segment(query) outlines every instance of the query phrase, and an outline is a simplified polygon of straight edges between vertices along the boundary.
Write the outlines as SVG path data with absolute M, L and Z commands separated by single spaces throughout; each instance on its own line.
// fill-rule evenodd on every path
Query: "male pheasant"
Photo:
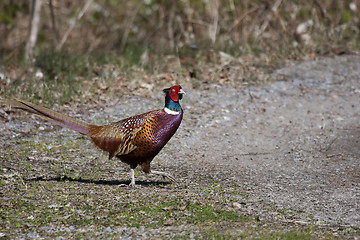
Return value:
M 80 120 L 77 120 L 53 111 L 49 109 L 35 105 L 31 103 L 19 100 L 2 100 L 2 101 L 15 107 L 35 114 L 58 125 L 68 128 L 90 137 L 97 147 L 109 153 L 109 159 L 115 157 L 119 158 L 122 162 L 129 164 L 131 169 L 131 181 L 129 186 L 135 186 L 134 170 L 139 164 L 145 173 L 157 174 L 166 177 L 175 182 L 177 181 L 173 176 L 167 173 L 158 171 L 151 170 L 150 163 L 175 133 L 181 123 L 183 116 L 183 111 L 179 102 L 185 93 L 180 85 L 176 85 L 169 88 L 164 89 L 165 95 L 165 105 L 163 109 L 156 110 L 124 119 L 120 121 L 107 125 L 101 126 L 92 125 Z

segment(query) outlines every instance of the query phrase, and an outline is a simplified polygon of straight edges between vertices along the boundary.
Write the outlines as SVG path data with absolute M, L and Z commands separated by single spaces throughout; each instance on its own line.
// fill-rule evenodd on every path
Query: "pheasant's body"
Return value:
M 174 115 L 166 113 L 163 109 L 160 109 L 143 114 L 131 117 L 109 125 L 101 126 L 90 125 L 90 130 L 88 134 L 96 145 L 103 150 L 109 152 L 109 158 L 116 156 L 122 161 L 134 168 L 138 165 L 141 165 L 144 172 L 149 173 L 151 169 L 144 168 L 146 163 L 150 163 L 153 158 L 155 157 L 174 134 L 180 125 L 183 115 L 182 111 L 178 114 Z
M 168 177 L 172 180 L 176 180 L 170 175 L 163 172 L 151 171 L 150 163 L 153 159 L 171 138 L 178 128 L 182 120 L 183 114 L 179 101 L 184 93 L 180 86 L 174 86 L 163 91 L 166 93 L 164 108 L 128 118 L 108 125 L 99 126 L 88 124 L 80 120 L 76 120 L 53 111 L 24 101 L 8 100 L 2 100 L 4 102 L 37 115 L 56 124 L 63 126 L 83 134 L 89 136 L 99 148 L 109 153 L 109 159 L 116 157 L 131 166 L 131 181 L 130 185 L 135 185 L 134 170 L 139 164 L 145 173 L 153 173 Z

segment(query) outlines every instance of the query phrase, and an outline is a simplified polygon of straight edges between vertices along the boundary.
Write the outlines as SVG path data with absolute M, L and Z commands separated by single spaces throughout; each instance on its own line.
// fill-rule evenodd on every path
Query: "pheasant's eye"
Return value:
M 171 92 L 174 93 L 177 91 L 175 89 L 171 89 Z

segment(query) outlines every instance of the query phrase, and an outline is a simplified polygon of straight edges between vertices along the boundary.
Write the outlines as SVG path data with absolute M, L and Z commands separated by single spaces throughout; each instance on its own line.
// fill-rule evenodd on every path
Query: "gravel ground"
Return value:
M 298 209 L 313 215 L 316 220 L 337 224 L 342 224 L 360 227 L 360 190 L 359 160 L 360 154 L 360 99 L 359 58 L 337 58 L 320 62 L 312 66 L 308 62 L 290 70 L 285 69 L 278 72 L 296 80 L 294 82 L 298 90 L 292 91 L 279 82 L 278 87 L 282 90 L 298 96 L 302 99 L 293 98 L 289 103 L 292 111 L 283 110 L 275 113 L 278 117 L 283 114 L 289 122 L 274 126 L 280 128 L 290 127 L 290 136 L 279 141 L 284 151 L 284 169 L 278 173 L 280 178 L 285 179 L 289 176 L 288 180 L 280 180 L 277 185 L 292 186 L 287 189 L 289 196 L 282 195 L 281 187 L 275 187 L 279 193 L 273 201 L 281 203 L 286 207 Z M 287 108 L 286 98 L 285 101 L 280 106 Z M 304 77 L 298 77 L 302 72 Z M 283 135 L 277 135 L 280 139 Z
M 145 198 L 154 193 L 170 200 L 175 196 L 182 201 L 200 202 L 204 198 L 219 206 L 237 211 L 241 215 L 255 217 L 260 224 L 274 222 L 282 224 L 322 227 L 333 232 L 343 229 L 359 232 L 360 224 L 360 64 L 360 56 L 342 56 L 300 63 L 275 71 L 272 77 L 285 79 L 266 86 L 235 87 L 212 85 L 205 89 L 189 89 L 181 104 L 185 110 L 183 122 L 175 136 L 153 162 L 152 167 L 170 172 L 182 181 L 180 186 L 168 185 L 166 180 L 137 173 L 138 187 L 134 189 L 121 188 L 123 192 L 118 198 Z M 129 183 L 128 168 L 120 163 L 109 163 L 102 154 L 91 148 L 91 144 L 75 133 L 45 124 L 40 119 L 28 124 L 29 117 L 15 117 L 11 121 L 0 121 L 0 142 L 4 147 L 1 153 L 2 178 L 11 183 L 15 171 L 25 180 L 36 179 L 31 184 L 44 184 L 52 180 L 64 185 L 60 178 L 66 178 L 65 184 L 79 184 L 89 191 L 113 191 L 116 184 Z M 93 123 L 101 124 L 157 108 L 163 104 L 160 92 L 150 98 L 128 96 L 99 105 L 75 106 L 70 110 L 66 107 L 58 109 Z M 43 155 L 37 150 L 28 152 L 25 159 L 35 170 L 26 172 L 19 162 L 20 156 L 9 158 L 9 151 L 15 151 L 14 143 L 24 141 L 47 142 L 47 149 L 61 144 L 67 145 L 66 138 L 81 141 L 81 147 L 74 146 L 66 151 L 69 157 L 74 156 L 73 161 L 65 161 L 64 169 L 68 167 L 76 175 L 67 176 L 65 170 L 59 175 L 59 169 L 48 167 L 57 163 L 56 156 Z M 180 224 L 164 228 L 105 226 L 93 227 L 98 237 L 113 236 L 128 238 L 143 238 L 188 234 L 187 238 L 200 237 L 203 230 L 193 225 Z M 66 234 L 70 232 L 92 231 L 69 226 L 53 228 L 41 226 L 37 231 L 8 227 L 3 215 L 2 236 L 10 235 L 14 232 L 25 238 L 36 238 L 52 231 Z M 2 189 L 1 202 L 4 206 L 10 191 L 17 193 L 15 188 Z M 101 168 L 93 180 L 86 178 L 91 170 Z M 353 233 L 349 238 L 358 239 Z M 232 198 L 226 198 L 232 191 Z M 59 140 L 49 140 L 55 137 Z M 243 229 L 235 224 L 237 229 Z
M 181 138 L 179 151 L 184 160 L 181 165 L 193 174 L 189 167 L 201 170 L 201 174 L 210 175 L 228 184 L 236 183 L 239 188 L 250 190 L 252 193 L 246 206 L 260 214 L 263 210 L 257 203 L 272 203 L 276 208 L 296 212 L 297 221 L 360 227 L 360 76 L 360 58 L 356 56 L 347 56 L 306 62 L 278 70 L 274 73 L 274 77 L 283 76 L 286 80 L 263 87 L 251 87 L 243 89 L 216 87 L 209 91 L 193 91 L 184 102 L 187 112 L 182 131 L 190 133 L 189 137 Z

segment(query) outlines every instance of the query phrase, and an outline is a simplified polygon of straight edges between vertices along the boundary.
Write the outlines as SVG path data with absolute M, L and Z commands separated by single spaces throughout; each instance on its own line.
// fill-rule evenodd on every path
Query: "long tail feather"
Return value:
M 12 106 L 16 108 L 24 110 L 31 113 L 35 114 L 40 117 L 53 123 L 70 129 L 86 135 L 89 133 L 89 124 L 83 121 L 74 119 L 70 117 L 61 114 L 46 108 L 39 106 L 33 104 L 22 100 L 12 100 L 2 99 L 1 102 L 3 102 Z

